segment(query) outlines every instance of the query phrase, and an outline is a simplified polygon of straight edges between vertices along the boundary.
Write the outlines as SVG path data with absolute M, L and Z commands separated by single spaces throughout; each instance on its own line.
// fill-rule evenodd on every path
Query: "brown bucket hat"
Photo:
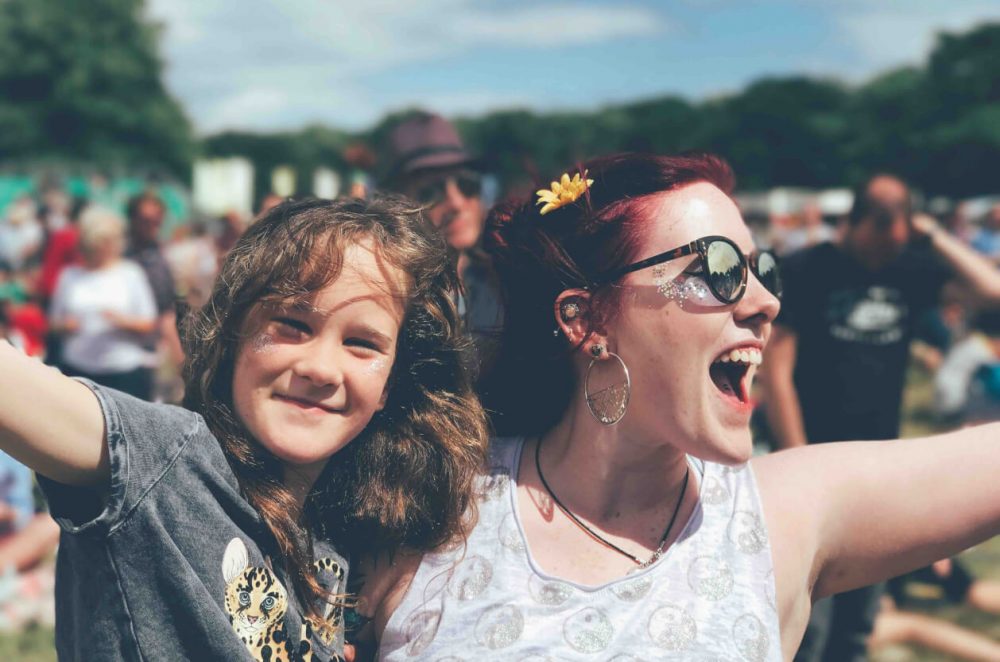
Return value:
M 439 115 L 426 113 L 405 120 L 392 129 L 388 136 L 385 151 L 385 161 L 390 165 L 383 178 L 387 181 L 396 181 L 418 170 L 466 166 L 474 168 L 478 167 L 479 161 L 466 151 L 460 137 L 452 124 Z

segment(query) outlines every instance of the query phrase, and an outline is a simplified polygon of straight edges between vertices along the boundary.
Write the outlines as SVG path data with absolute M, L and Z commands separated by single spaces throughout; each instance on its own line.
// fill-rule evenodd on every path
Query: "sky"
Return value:
M 452 116 L 479 116 L 498 109 L 585 110 L 662 95 L 678 95 L 694 101 L 734 92 L 762 77 L 803 74 L 859 83 L 889 68 L 923 62 L 941 31 L 963 31 L 987 20 L 1000 20 L 1000 3 L 992 0 L 620 0 L 606 2 L 551 0 L 148 0 L 150 17 L 162 24 L 161 47 L 168 89 L 180 100 L 201 136 L 228 129 L 261 131 L 294 130 L 315 123 L 351 130 L 367 129 L 388 112 L 418 106 Z

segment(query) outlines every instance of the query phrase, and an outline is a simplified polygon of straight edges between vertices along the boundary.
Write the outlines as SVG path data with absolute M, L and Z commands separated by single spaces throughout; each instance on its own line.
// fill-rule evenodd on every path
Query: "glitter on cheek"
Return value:
M 381 357 L 372 361 L 365 367 L 364 372 L 367 375 L 377 374 L 385 371 L 389 363 L 388 357 Z
M 676 302 L 680 307 L 691 306 L 701 307 L 706 306 L 715 306 L 726 305 L 714 296 L 704 279 L 697 275 L 683 273 L 672 279 L 667 279 L 664 274 L 654 282 L 660 294 L 670 301 Z
M 702 303 L 706 301 L 710 295 L 710 292 L 707 286 L 701 279 L 695 278 L 689 278 L 685 284 L 686 298 Z
M 268 333 L 261 333 L 254 337 L 251 343 L 251 349 L 256 353 L 271 353 L 274 349 L 274 337 Z

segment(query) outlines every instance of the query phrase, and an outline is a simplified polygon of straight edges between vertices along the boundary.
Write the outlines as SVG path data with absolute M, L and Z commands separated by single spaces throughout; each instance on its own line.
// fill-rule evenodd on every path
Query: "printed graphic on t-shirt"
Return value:
M 827 311 L 830 334 L 838 340 L 875 345 L 886 345 L 899 342 L 904 336 L 907 328 L 909 310 L 901 292 L 895 288 L 882 286 L 871 286 L 863 290 L 843 290 L 832 293 Z
M 240 538 L 233 538 L 226 549 L 222 566 L 226 587 L 224 605 L 234 629 L 254 658 L 260 662 L 313 662 L 313 651 L 311 641 L 313 634 L 313 624 L 307 619 L 302 620 L 300 633 L 295 641 L 290 640 L 284 620 L 288 604 L 287 592 L 273 572 L 267 567 L 249 565 L 249 558 L 246 546 Z M 329 604 L 324 619 L 331 627 L 317 629 L 317 633 L 325 645 L 331 642 L 336 628 L 341 624 L 340 610 Z M 345 574 L 334 559 L 324 558 L 313 564 L 318 573 L 331 573 L 338 587 Z M 332 660 L 343 660 L 338 654 Z

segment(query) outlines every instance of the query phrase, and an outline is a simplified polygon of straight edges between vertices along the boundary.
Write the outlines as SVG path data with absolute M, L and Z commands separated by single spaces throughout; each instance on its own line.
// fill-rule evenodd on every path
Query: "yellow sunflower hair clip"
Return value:
M 584 170 L 582 174 L 576 173 L 571 180 L 568 173 L 564 173 L 559 181 L 553 181 L 550 189 L 541 189 L 537 191 L 538 200 L 535 204 L 544 205 L 539 212 L 542 215 L 576 201 L 593 184 L 594 180 L 586 178 L 588 171 Z

